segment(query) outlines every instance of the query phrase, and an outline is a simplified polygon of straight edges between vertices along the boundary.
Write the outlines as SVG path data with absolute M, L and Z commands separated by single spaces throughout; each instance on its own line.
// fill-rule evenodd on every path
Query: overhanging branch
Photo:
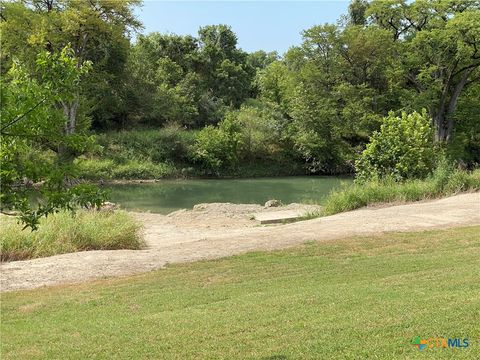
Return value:
M 39 106 L 47 100 L 45 99 L 43 99 L 30 109 L 21 115 L 20 115 L 14 119 L 8 122 L 0 128 L 0 133 L 3 133 L 4 131 L 5 130 L 19 121 L 32 112 Z

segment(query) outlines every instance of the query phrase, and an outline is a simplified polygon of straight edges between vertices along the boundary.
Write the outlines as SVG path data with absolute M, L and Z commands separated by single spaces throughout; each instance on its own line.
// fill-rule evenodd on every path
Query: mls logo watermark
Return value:
M 468 348 L 470 344 L 468 338 L 443 338 L 441 337 L 424 339 L 419 337 L 415 337 L 412 341 L 411 344 L 417 347 L 421 351 L 426 349 L 439 348 L 448 348 L 452 349 L 457 348 Z

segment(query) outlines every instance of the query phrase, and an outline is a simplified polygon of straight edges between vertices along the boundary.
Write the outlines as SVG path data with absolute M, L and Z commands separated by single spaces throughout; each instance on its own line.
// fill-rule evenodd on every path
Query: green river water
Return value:
M 191 209 L 196 203 L 227 202 L 239 204 L 251 203 L 256 204 L 264 204 L 267 200 L 274 199 L 280 200 L 285 204 L 296 202 L 301 203 L 320 203 L 333 188 L 338 188 L 344 183 L 350 183 L 351 179 L 343 177 L 330 177 L 310 176 L 308 177 L 287 177 L 240 179 L 205 179 L 183 180 L 165 180 L 155 183 L 120 185 L 113 185 L 106 187 L 109 191 L 109 200 L 119 204 L 125 209 L 135 211 L 149 211 L 155 213 L 167 214 L 173 211 L 184 208 Z

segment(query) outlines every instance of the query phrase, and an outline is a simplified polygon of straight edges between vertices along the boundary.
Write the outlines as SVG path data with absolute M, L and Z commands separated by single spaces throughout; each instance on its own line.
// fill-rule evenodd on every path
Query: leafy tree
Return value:
M 77 67 L 85 61 L 91 61 L 94 65 L 88 75 L 88 81 L 84 81 L 69 101 L 62 104 L 66 116 L 69 120 L 65 132 L 74 132 L 77 125 L 84 100 L 88 100 L 88 108 L 94 109 L 86 112 L 92 114 L 97 122 L 102 122 L 99 117 L 106 117 L 105 106 L 113 112 L 123 103 L 123 85 L 121 81 L 130 41 L 126 37 L 131 30 L 138 28 L 140 24 L 133 15 L 132 7 L 139 4 L 140 0 L 126 0 L 122 1 L 100 0 L 85 1 L 79 0 L 18 0 L 13 2 L 2 3 L 2 55 L 7 63 L 11 63 L 14 53 L 29 71 L 33 71 L 36 54 L 43 50 L 50 52 L 61 51 L 67 44 L 71 47 L 77 60 Z
M 337 26 L 327 24 L 310 28 L 303 33 L 304 40 L 300 48 L 290 50 L 286 61 L 274 63 L 259 73 L 258 80 L 262 98 L 278 103 L 293 120 L 292 135 L 296 148 L 304 157 L 311 171 L 316 172 L 337 172 L 352 168 L 355 152 L 363 146 L 372 130 L 378 129 L 382 117 L 392 107 L 399 106 L 398 97 L 389 80 L 390 57 L 394 52 L 393 42 L 388 31 L 376 28 L 365 29 L 360 26 L 349 26 L 343 30 Z
M 365 28 L 358 26 L 347 26 L 338 38 L 338 66 L 336 70 L 338 74 L 336 78 L 333 93 L 342 123 L 340 130 L 342 137 L 353 146 L 361 146 L 371 132 L 378 129 L 381 119 L 391 109 L 397 109 L 402 106 L 399 100 L 399 88 L 396 82 L 391 78 L 395 76 L 391 69 L 396 65 L 392 58 L 395 52 L 395 46 L 387 31 L 373 27 Z
M 302 155 L 306 161 L 310 171 L 315 173 L 320 172 L 327 173 L 338 172 L 343 162 L 342 146 L 342 141 L 338 127 L 340 124 L 333 98 L 325 91 L 320 94 L 317 88 L 312 88 L 312 84 L 303 84 L 297 87 L 292 109 L 293 126 L 294 132 L 293 136 L 295 147 Z
M 251 99 L 238 110 L 230 110 L 222 121 L 216 126 L 208 126 L 198 133 L 194 150 L 196 160 L 202 163 L 206 169 L 218 173 L 224 170 L 236 170 L 237 165 L 242 162 L 251 162 L 266 160 L 280 162 L 290 158 L 292 154 L 284 149 L 291 148 L 288 121 L 276 105 Z
M 352 0 L 348 8 L 347 23 L 351 25 L 355 25 L 362 26 L 366 24 L 367 18 L 366 14 L 369 4 L 367 0 Z
M 128 62 L 128 68 L 132 78 L 131 84 L 137 89 L 134 94 L 131 115 L 135 120 L 151 124 L 161 125 L 170 122 L 176 122 L 181 125 L 192 126 L 198 121 L 199 113 L 198 105 L 202 92 L 199 76 L 195 70 L 199 68 L 198 51 L 198 45 L 196 39 L 190 36 L 181 36 L 170 34 L 165 35 L 157 33 L 153 33 L 145 36 L 140 36 L 137 42 L 133 47 Z
M 62 159 L 63 153 L 61 149 L 66 147 L 80 154 L 92 141 L 86 134 L 79 131 L 64 133 L 60 131 L 69 122 L 57 105 L 70 101 L 74 96 L 74 89 L 79 85 L 80 77 L 86 73 L 90 63 L 79 64 L 70 48 L 65 48 L 60 53 L 44 51 L 38 55 L 36 62 L 36 76 L 32 77 L 21 64 L 14 62 L 6 78 L 2 77 L 1 88 L 0 160 L 0 177 L 1 189 L 0 200 L 2 212 L 18 212 L 25 225 L 35 229 L 38 223 L 39 218 L 63 208 L 72 210 L 76 205 L 86 206 L 101 205 L 104 196 L 91 185 L 71 185 L 70 181 L 75 175 L 73 164 Z M 38 206 L 32 206 L 30 199 L 30 188 L 33 183 L 41 195 Z
M 198 127 L 208 124 L 215 124 L 219 122 L 229 107 L 238 108 L 244 100 L 252 94 L 253 88 L 252 81 L 256 70 L 248 60 L 247 54 L 237 48 L 236 36 L 229 27 L 222 25 L 213 25 L 200 28 L 198 37 L 153 33 L 139 38 L 132 50 L 129 61 L 129 68 L 133 76 L 135 86 L 139 87 L 137 103 L 141 112 L 135 116 L 143 117 L 146 123 L 162 124 L 173 121 L 189 127 Z M 267 62 L 267 54 L 262 61 Z
M 290 71 L 285 63 L 280 61 L 274 61 L 265 68 L 258 71 L 255 81 L 255 83 L 259 90 L 259 96 L 262 100 L 276 104 L 281 108 L 286 115 L 290 113 L 291 103 L 296 85 L 294 74 Z
M 357 172 L 357 180 L 362 181 L 390 177 L 397 180 L 426 177 L 433 169 L 435 164 L 436 152 L 432 134 L 431 122 L 425 110 L 421 114 L 416 112 L 409 114 L 403 112 L 400 117 L 395 116 L 393 112 L 384 118 L 380 131 L 373 133 L 369 143 L 356 164 Z
M 253 162 L 257 160 L 265 160 L 276 161 L 281 160 L 287 155 L 283 149 L 288 148 L 289 134 L 288 121 L 283 115 L 278 106 L 270 103 L 263 103 L 257 100 L 249 100 L 239 110 L 235 110 L 228 113 L 226 117 L 239 124 L 240 130 L 240 141 L 238 149 L 238 155 L 240 160 Z
M 448 149 L 448 153 L 449 157 L 458 161 L 462 166 L 476 167 L 480 166 L 480 114 L 479 110 L 480 88 L 480 81 L 475 84 L 472 84 L 459 98 L 458 106 L 454 116 L 454 120 L 456 125 L 452 137 L 451 143 Z
M 276 51 L 270 52 L 266 52 L 261 50 L 251 53 L 247 54 L 247 59 L 246 61 L 248 66 L 253 69 L 256 70 L 264 69 L 269 65 L 279 59 L 279 55 Z
M 412 108 L 428 107 L 433 119 L 436 141 L 449 141 L 454 129 L 455 113 L 460 96 L 463 91 L 480 79 L 480 6 L 478 1 L 472 0 L 461 1 L 445 0 L 417 1 L 409 3 L 404 0 L 373 0 L 367 12 L 374 25 L 389 30 L 397 44 L 398 55 L 403 75 L 405 87 L 413 90 L 405 100 Z
M 391 110 L 400 111 L 404 110 L 413 111 L 428 107 L 435 131 L 435 139 L 446 142 L 455 136 L 455 149 L 452 153 L 474 162 L 478 140 L 469 129 L 475 129 L 475 115 L 464 108 L 479 106 L 478 99 L 470 89 L 478 83 L 480 72 L 478 34 L 479 29 L 478 2 L 473 1 L 457 2 L 444 0 L 408 2 L 401 0 L 376 0 L 371 2 L 353 0 L 343 27 L 330 24 L 315 26 L 303 32 L 304 41 L 300 47 L 290 49 L 282 60 L 272 63 L 257 74 L 256 83 L 260 91 L 260 98 L 280 105 L 288 118 L 293 120 L 292 135 L 297 150 L 302 153 L 313 171 L 331 171 L 340 164 L 351 164 L 365 144 L 370 134 L 378 129 L 384 116 Z M 457 104 L 461 104 L 463 109 L 457 109 Z M 459 128 L 455 130 L 455 122 Z
M 251 83 L 254 75 L 248 66 L 246 53 L 237 48 L 237 37 L 230 27 L 223 25 L 211 25 L 199 28 L 199 38 L 201 67 L 200 74 L 202 78 L 202 82 L 208 91 L 214 96 L 222 100 L 225 105 L 238 108 L 243 101 L 249 96 L 251 88 Z
M 259 95 L 260 89 L 258 88 L 258 84 L 255 80 L 259 72 L 263 70 L 268 66 L 279 59 L 279 55 L 276 51 L 272 52 L 266 52 L 261 50 L 251 53 L 247 54 L 246 63 L 246 70 L 249 74 L 251 80 L 250 87 L 250 92 L 249 97 L 253 98 L 257 98 Z

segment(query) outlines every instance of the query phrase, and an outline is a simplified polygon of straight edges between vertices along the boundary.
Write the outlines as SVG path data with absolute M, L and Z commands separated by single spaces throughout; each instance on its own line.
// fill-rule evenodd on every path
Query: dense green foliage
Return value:
M 187 130 L 171 125 L 160 129 L 144 130 L 116 131 L 102 134 L 97 137 L 97 146 L 86 154 L 79 157 L 74 161 L 80 177 L 87 180 L 144 179 L 156 179 L 178 177 L 223 177 L 285 175 L 297 175 L 304 174 L 305 170 L 301 162 L 290 154 L 284 154 L 274 133 L 260 131 L 262 123 L 257 122 L 255 118 L 247 116 L 253 111 L 249 109 L 244 115 L 242 110 L 231 115 L 235 122 L 237 116 L 245 117 L 240 121 L 252 126 L 243 128 L 235 124 L 235 132 L 228 136 L 224 133 L 226 126 L 221 123 L 218 127 L 210 126 L 200 130 Z M 236 138 L 236 151 L 232 151 L 232 145 L 226 140 Z M 228 155 L 219 151 L 217 145 L 229 150 Z M 218 137 L 223 138 L 223 144 L 217 144 Z
M 143 245 L 140 227 L 129 214 L 122 211 L 79 211 L 74 216 L 64 211 L 41 219 L 39 229 L 35 231 L 24 229 L 13 219 L 1 215 L 0 240 L 0 261 L 11 261 L 50 256 L 58 254 L 80 251 L 93 250 L 138 249 Z
M 1 2 L 1 78 L 2 82 L 1 147 L 1 210 L 18 212 L 21 220 L 28 226 L 35 229 L 40 218 L 63 208 L 72 210 L 77 206 L 99 205 L 103 200 L 103 195 L 93 187 L 86 185 L 71 186 L 78 175 L 72 163 L 75 157 L 94 143 L 87 133 L 91 122 L 100 112 L 104 113 L 112 102 L 116 108 L 120 100 L 118 95 L 102 96 L 121 89 L 122 57 L 125 61 L 129 42 L 126 36 L 128 30 L 139 25 L 132 15 L 132 5 L 137 4 L 137 0 L 116 1 L 36 0 Z M 32 206 L 28 200 L 27 186 L 34 183 L 43 196 L 38 206 Z
M 20 219 L 29 227 L 36 228 L 39 218 L 63 208 L 72 209 L 77 205 L 84 206 L 100 205 L 104 195 L 91 186 L 85 184 L 69 186 L 68 181 L 77 175 L 71 161 L 75 153 L 84 152 L 92 141 L 84 129 L 78 128 L 72 132 L 58 104 L 67 104 L 72 100 L 74 91 L 89 64 L 77 64 L 70 48 L 66 47 L 58 53 L 41 52 L 36 59 L 35 76 L 30 75 L 23 65 L 14 63 L 5 77 L 1 79 L 1 98 L 0 155 L 1 159 L 0 174 L 1 193 L 0 202 L 2 211 L 19 211 Z M 32 208 L 29 199 L 31 190 L 28 186 L 35 182 L 38 183 L 36 188 L 43 196 L 37 207 Z
M 158 178 L 181 176 L 181 168 L 187 168 L 191 157 L 191 148 L 194 142 L 195 132 L 185 130 L 176 126 L 170 126 L 155 130 L 122 131 L 105 133 L 97 137 L 97 146 L 86 155 L 79 157 L 76 162 L 82 178 L 94 180 L 125 179 L 160 179 Z
M 238 150 L 240 143 L 240 135 L 241 129 L 238 124 L 232 118 L 227 118 L 220 123 L 218 127 L 208 126 L 201 130 L 196 139 L 195 155 L 197 159 L 205 164 L 210 169 L 217 170 L 223 167 L 234 166 L 238 163 Z
M 93 65 L 88 74 L 72 94 L 73 99 L 65 107 L 68 120 L 71 124 L 82 122 L 103 123 L 113 118 L 121 118 L 128 107 L 129 87 L 124 80 L 127 75 L 125 64 L 129 55 L 130 44 L 129 37 L 132 30 L 138 29 L 141 25 L 133 15 L 133 6 L 140 5 L 140 0 L 124 0 L 120 1 L 102 0 L 87 1 L 77 0 L 17 0 L 10 2 L 2 2 L 1 7 L 1 41 L 2 49 L 1 56 L 2 72 L 8 70 L 12 62 L 16 59 L 28 66 L 32 72 L 36 54 L 45 50 L 52 53 L 61 51 L 67 45 L 71 46 L 78 65 L 89 60 Z
M 257 101 L 250 101 L 237 110 L 228 112 L 223 120 L 216 126 L 207 126 L 197 134 L 194 149 L 194 159 L 201 164 L 203 168 L 220 174 L 226 171 L 238 169 L 242 165 L 255 163 L 290 164 L 298 163 L 300 156 L 293 150 L 287 150 L 290 148 L 287 122 L 285 118 L 275 105 L 262 103 Z
M 430 123 L 425 111 L 421 114 L 415 112 L 411 114 L 402 113 L 401 117 L 397 117 L 392 113 L 384 118 L 379 132 L 374 132 L 368 144 L 356 164 L 357 174 L 357 180 L 361 181 L 376 180 L 388 177 L 398 180 L 422 178 L 431 173 L 435 165 L 436 153 Z
M 198 39 L 191 36 L 165 35 L 157 33 L 141 35 L 133 47 L 127 65 L 131 73 L 132 80 L 139 92 L 132 95 L 136 104 L 134 111 L 128 114 L 130 121 L 156 125 L 173 122 L 190 127 L 198 127 L 208 124 L 215 124 L 221 120 L 229 108 L 238 108 L 244 100 L 255 94 L 253 79 L 257 68 L 261 68 L 275 59 L 277 55 L 261 52 L 248 54 L 237 48 L 237 37 L 227 25 L 212 25 L 199 28 Z
M 478 284 L 479 226 L 416 233 L 384 234 L 379 236 L 310 243 L 297 248 L 273 252 L 255 252 L 219 260 L 169 266 L 165 269 L 136 276 L 71 286 L 51 287 L 2 294 L 2 359 L 50 359 L 61 358 L 80 359 L 101 358 L 118 359 L 147 358 L 159 359 L 366 359 L 478 359 L 476 334 L 480 333 Z M 419 350 L 410 343 L 417 336 L 468 337 L 471 342 L 468 348 Z
M 238 154 L 242 141 L 224 132 L 222 122 L 230 122 L 231 115 L 244 101 L 249 108 L 249 97 L 255 97 L 266 107 L 275 108 L 281 118 L 274 133 L 278 156 L 289 155 L 311 172 L 330 173 L 353 172 L 357 158 L 373 132 L 379 130 L 383 118 L 392 110 L 396 115 L 426 108 L 432 125 L 432 137 L 449 143 L 448 153 L 451 157 L 473 167 L 480 162 L 476 107 L 478 100 L 480 58 L 475 50 L 478 46 L 478 6 L 473 2 L 458 4 L 447 1 L 416 2 L 409 4 L 401 0 L 390 2 L 378 0 L 370 2 L 353 2 L 342 26 L 330 24 L 315 26 L 303 32 L 303 44 L 292 48 L 281 58 L 266 54 L 243 54 L 235 48 L 236 37 L 224 26 L 200 28 L 198 38 L 153 34 L 143 38 L 134 46 L 137 52 L 150 54 L 137 68 L 148 67 L 139 77 L 146 80 L 146 74 L 155 74 L 154 86 L 148 91 L 153 94 L 184 91 L 177 101 L 156 101 L 158 105 L 167 106 L 176 114 L 168 116 L 168 110 L 162 110 L 163 117 L 156 115 L 146 123 L 176 121 L 189 127 L 218 124 L 218 128 L 211 127 L 200 133 L 198 158 L 215 172 L 220 168 L 233 166 L 243 161 L 244 156 Z M 252 76 L 247 82 L 238 72 L 221 79 L 225 59 L 235 63 Z M 270 127 L 255 124 L 257 134 L 264 130 L 263 136 L 270 137 Z M 183 82 L 195 78 L 200 82 L 195 87 L 187 87 Z M 253 55 L 264 59 L 251 68 Z M 214 47 L 210 42 L 213 38 L 223 46 Z M 207 71 L 204 64 L 211 64 L 215 71 Z M 237 91 L 233 94 L 221 90 L 226 88 Z M 182 58 L 172 48 L 187 55 Z M 230 87 L 227 79 L 238 82 Z M 184 92 L 194 88 L 197 94 Z M 262 118 L 258 117 L 253 122 L 262 123 Z M 208 107 L 202 105 L 209 96 Z M 179 80 L 170 79 L 176 73 Z M 225 87 L 216 86 L 220 81 Z
M 182 129 L 175 125 L 171 125 L 157 130 L 144 130 L 111 132 L 103 134 L 97 137 L 97 147 L 86 156 L 81 156 L 76 162 L 83 178 L 91 180 L 134 179 L 157 179 L 169 177 L 191 176 L 196 174 L 200 175 L 201 168 L 197 174 L 194 168 L 194 147 L 196 136 L 196 131 Z

